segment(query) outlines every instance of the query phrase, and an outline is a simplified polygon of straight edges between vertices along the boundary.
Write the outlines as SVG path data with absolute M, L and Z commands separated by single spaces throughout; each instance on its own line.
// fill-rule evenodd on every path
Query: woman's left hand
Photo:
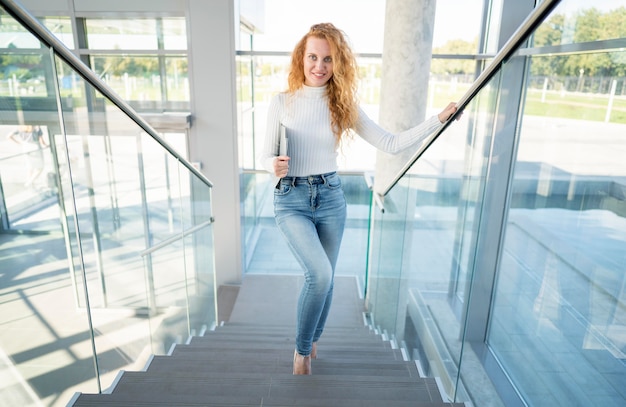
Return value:
M 451 102 L 438 114 L 438 118 L 441 123 L 444 123 L 449 120 L 452 115 L 457 111 L 456 103 L 452 102 Z M 461 115 L 456 116 L 456 120 L 460 119 Z

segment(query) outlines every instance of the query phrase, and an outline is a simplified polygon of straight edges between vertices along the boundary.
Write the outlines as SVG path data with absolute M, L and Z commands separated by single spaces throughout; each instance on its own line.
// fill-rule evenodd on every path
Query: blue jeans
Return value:
M 274 191 L 274 207 L 276 223 L 292 252 L 304 270 L 305 281 L 297 304 L 296 351 L 303 356 L 310 355 L 312 344 L 319 339 L 323 331 L 332 300 L 334 273 L 346 219 L 346 202 L 339 175 L 331 173 L 306 177 L 286 177 L 281 179 Z

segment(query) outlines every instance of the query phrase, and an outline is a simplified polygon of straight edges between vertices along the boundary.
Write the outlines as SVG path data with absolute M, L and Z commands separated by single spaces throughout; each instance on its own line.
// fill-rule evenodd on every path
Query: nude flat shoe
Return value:
M 293 371 L 293 375 L 311 375 L 311 356 L 303 356 L 294 351 Z

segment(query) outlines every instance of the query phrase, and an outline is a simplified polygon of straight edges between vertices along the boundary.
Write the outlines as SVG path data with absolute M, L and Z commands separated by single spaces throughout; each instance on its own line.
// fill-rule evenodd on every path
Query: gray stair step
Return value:
M 292 358 L 273 358 L 269 360 L 255 360 L 254 364 L 235 363 L 231 360 L 221 360 L 208 362 L 204 360 L 174 358 L 167 356 L 155 356 L 147 368 L 147 372 L 159 372 L 163 374 L 178 372 L 200 372 L 215 371 L 227 373 L 239 373 L 274 374 L 291 372 L 292 366 Z M 338 375 L 355 374 L 365 376 L 396 376 L 419 377 L 419 373 L 414 362 L 401 362 L 397 361 L 387 362 L 351 361 L 352 362 L 318 359 L 311 362 L 315 375 Z
M 288 332 L 270 332 L 250 330 L 251 331 L 233 330 L 219 328 L 215 331 L 206 332 L 203 336 L 194 337 L 193 340 L 201 340 L 204 338 L 231 338 L 239 340 L 258 341 L 267 341 L 285 339 L 295 339 L 295 331 L 291 330 Z M 348 339 L 363 343 L 388 342 L 388 340 L 384 340 L 382 335 L 376 334 L 372 331 L 366 330 L 348 330 L 344 331 L 326 331 L 322 336 L 320 342 L 344 342 Z
M 321 407 L 330 407 L 337 406 L 327 399 L 310 399 L 306 400 L 277 398 L 267 399 L 256 397 L 215 397 L 208 401 L 197 402 L 165 401 L 154 400 L 143 402 L 128 399 L 125 395 L 108 394 L 98 395 L 86 394 L 81 396 L 74 406 L 79 407 L 201 407 L 250 407 L 254 406 L 263 407 L 292 407 L 296 406 Z M 412 401 L 385 401 L 383 405 L 380 400 L 341 400 L 340 407 L 459 407 L 465 407 L 459 403 L 416 402 Z
M 207 331 L 204 335 L 209 336 L 215 334 L 226 333 L 239 334 L 243 336 L 282 336 L 293 337 L 295 334 L 295 326 L 285 327 L 251 326 L 233 326 L 226 325 L 215 328 L 213 331 Z M 330 337 L 341 337 L 350 336 L 361 339 L 372 338 L 379 338 L 382 336 L 365 326 L 360 327 L 346 328 L 329 328 L 324 331 L 323 338 Z
M 239 318 L 206 332 L 203 337 L 193 337 L 189 344 L 176 346 L 170 356 L 154 356 L 145 372 L 123 372 L 111 394 L 91 395 L 79 395 L 73 405 L 77 407 L 123 406 L 132 407 L 154 406 L 159 407 L 242 407 L 247 406 L 270 407 L 304 406 L 317 407 L 459 407 L 464 404 L 443 403 L 435 378 L 420 378 L 415 362 L 404 362 L 401 350 L 392 349 L 392 344 L 376 331 L 369 328 L 360 317 L 360 305 L 351 305 L 359 299 L 349 299 L 355 284 L 345 284 L 344 293 L 336 297 L 347 302 L 342 312 L 350 312 L 327 326 L 318 346 L 318 359 L 312 361 L 312 376 L 296 376 L 291 374 L 295 336 L 295 323 L 290 315 L 279 316 L 266 314 L 256 308 L 260 301 L 272 301 L 265 294 L 279 282 L 284 294 L 275 296 L 281 299 L 293 294 L 292 285 L 282 277 L 249 277 L 239 293 L 238 305 L 254 307 L 243 318 L 239 308 Z M 336 311 L 341 309 L 341 300 L 334 305 Z M 288 304 L 290 311 L 296 305 Z
M 293 351 L 291 347 L 284 350 L 277 349 L 271 350 L 267 349 L 262 351 L 252 348 L 230 349 L 225 348 L 213 351 L 208 350 L 200 347 L 182 346 L 176 346 L 172 352 L 171 356 L 175 357 L 199 359 L 204 359 L 208 361 L 221 360 L 230 360 L 234 363 L 258 359 L 263 360 L 270 358 L 286 358 L 291 361 L 293 357 Z M 320 353 L 319 359 L 332 359 L 340 361 L 361 361 L 365 359 L 370 362 L 387 361 L 403 361 L 403 357 L 400 350 L 392 350 L 390 349 L 385 352 L 341 351 L 325 350 Z
M 273 333 L 273 332 L 288 333 L 292 333 L 295 329 L 295 320 L 288 324 L 282 325 L 255 324 L 249 323 L 232 323 L 230 322 L 217 326 L 214 331 L 218 331 L 223 329 L 227 329 L 245 331 L 255 331 Z M 338 326 L 337 325 L 331 326 L 327 325 L 325 328 L 325 332 L 338 332 L 361 331 L 369 331 L 374 332 L 364 321 L 363 324 Z
M 280 337 L 291 338 L 295 337 L 295 330 L 292 329 L 287 332 L 276 332 L 248 330 L 234 330 L 222 328 L 217 328 L 217 330 L 206 332 L 204 337 L 215 337 L 226 336 L 246 338 L 248 339 L 255 338 L 278 338 Z M 339 340 L 348 337 L 364 342 L 377 340 L 378 341 L 382 341 L 382 336 L 376 334 L 372 331 L 359 330 L 345 331 L 325 331 L 321 339 L 328 340 Z
M 204 349 L 208 351 L 212 349 L 254 349 L 271 351 L 276 350 L 294 350 L 294 341 L 290 340 L 260 341 L 255 340 L 254 342 L 223 338 L 218 339 L 214 338 L 208 339 L 201 341 L 192 341 L 187 345 L 177 345 L 177 347 L 185 347 L 197 349 Z M 340 352 L 357 352 L 386 353 L 392 350 L 390 343 L 380 341 L 375 343 L 360 343 L 347 340 L 340 344 L 334 343 L 320 342 L 318 345 L 318 351 L 320 354 L 327 351 Z
M 249 397 L 295 399 L 361 400 L 433 402 L 442 402 L 434 379 L 415 379 L 395 377 L 343 376 L 295 376 L 290 374 L 280 375 L 222 374 L 224 373 L 189 376 L 183 376 L 185 380 L 173 380 L 176 375 L 156 377 L 140 372 L 126 372 L 120 379 L 112 394 L 125 394 L 138 401 L 158 400 L 162 402 L 169 401 L 190 402 L 200 397 L 208 402 L 213 398 L 234 395 Z

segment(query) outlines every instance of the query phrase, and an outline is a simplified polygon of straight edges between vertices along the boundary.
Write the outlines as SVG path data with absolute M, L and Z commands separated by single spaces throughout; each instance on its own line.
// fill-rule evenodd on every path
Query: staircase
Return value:
M 281 406 L 402 407 L 406 406 L 421 407 L 464 406 L 459 403 L 447 403 L 443 401 L 435 379 L 421 377 L 414 362 L 404 360 L 401 352 L 365 323 L 362 300 L 358 299 L 354 278 L 340 278 L 336 280 L 335 303 L 325 332 L 318 346 L 318 358 L 312 361 L 312 376 L 295 376 L 291 374 L 294 346 L 294 333 L 295 303 L 300 282 L 296 276 L 248 276 L 242 287 L 229 321 L 203 336 L 193 337 L 188 344 L 176 346 L 171 355 L 154 357 L 144 372 L 124 372 L 110 394 L 80 394 L 71 405 L 78 407 L 83 406 Z

